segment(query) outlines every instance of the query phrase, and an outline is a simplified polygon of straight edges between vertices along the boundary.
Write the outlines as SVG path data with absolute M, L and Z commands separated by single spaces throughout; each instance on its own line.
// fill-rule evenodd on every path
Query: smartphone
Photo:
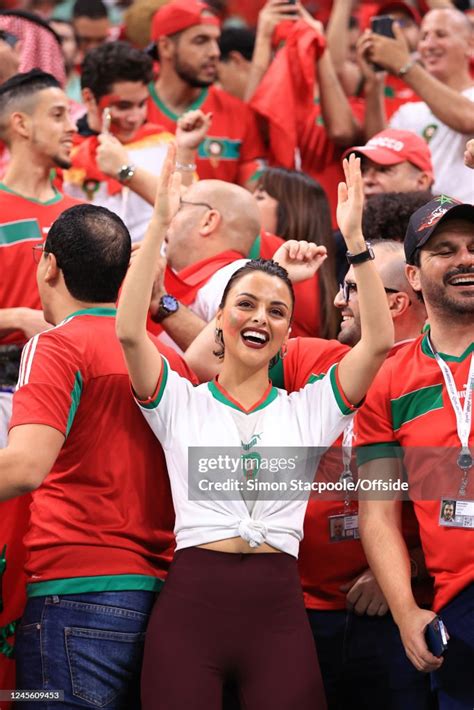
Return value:
M 380 15 L 371 17 L 371 30 L 375 33 L 387 37 L 394 38 L 395 36 L 393 32 L 393 25 L 394 19 L 389 15 Z
M 391 38 L 394 38 L 395 36 L 393 32 L 393 18 L 388 15 L 379 15 L 371 17 L 371 30 L 376 34 Z M 377 64 L 373 64 L 373 69 L 377 72 L 384 71 L 384 68 Z
M 448 646 L 448 640 L 445 626 L 441 618 L 437 616 L 425 627 L 425 638 L 427 646 L 430 651 L 434 656 L 439 657 L 443 655 Z

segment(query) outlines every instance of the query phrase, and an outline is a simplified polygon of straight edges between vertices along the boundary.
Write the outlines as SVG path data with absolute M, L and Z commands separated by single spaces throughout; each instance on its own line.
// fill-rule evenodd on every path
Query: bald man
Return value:
M 473 183 L 472 174 L 464 164 L 463 158 L 466 142 L 474 133 L 474 83 L 470 74 L 470 58 L 474 43 L 474 30 L 466 15 L 452 7 L 433 9 L 425 15 L 422 22 L 418 50 L 422 65 L 412 59 L 400 28 L 394 24 L 395 40 L 372 33 L 367 46 L 367 58 L 403 79 L 422 100 L 405 104 L 391 118 L 390 127 L 414 132 L 423 137 L 430 145 L 435 177 L 433 189 L 434 194 L 444 193 L 470 204 L 473 194 Z M 383 85 L 376 81 L 377 86 L 371 86 L 371 91 L 378 92 L 378 109 L 375 108 L 375 96 L 367 97 L 371 105 L 371 118 L 378 112 L 380 120 L 379 131 L 385 126 L 383 115 Z
M 408 341 L 419 336 L 423 327 L 426 317 L 426 313 L 423 303 L 419 300 L 407 281 L 405 273 L 405 259 L 403 243 L 390 240 L 381 240 L 372 244 L 375 255 L 375 264 L 384 285 L 395 330 L 395 347 L 399 347 Z M 342 317 L 341 328 L 337 339 L 342 343 L 353 346 L 361 339 L 361 325 L 356 285 L 352 265 L 347 274 L 343 285 L 333 303 L 341 312 Z
M 234 271 L 244 265 L 251 248 L 260 231 L 260 217 L 257 204 L 250 193 L 238 185 L 218 180 L 203 180 L 192 185 L 181 199 L 176 213 L 170 224 L 165 239 L 167 266 L 164 279 L 157 279 L 150 307 L 152 321 L 159 326 L 151 327 L 161 340 L 179 351 L 184 351 L 208 322 L 212 319 L 217 311 L 225 285 Z

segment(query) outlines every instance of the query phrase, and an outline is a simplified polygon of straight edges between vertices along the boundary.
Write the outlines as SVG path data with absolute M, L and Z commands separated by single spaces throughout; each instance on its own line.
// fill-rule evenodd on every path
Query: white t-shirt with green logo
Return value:
M 181 377 L 165 363 L 155 395 L 146 402 L 137 401 L 145 418 L 162 445 L 165 453 L 176 515 L 175 532 L 178 549 L 195 546 L 240 536 L 253 547 L 266 543 L 295 557 L 303 534 L 303 522 L 309 493 L 301 495 L 299 485 L 306 462 L 306 473 L 311 470 L 311 478 L 316 468 L 314 457 L 308 465 L 308 447 L 320 447 L 319 455 L 335 441 L 355 414 L 355 408 L 348 403 L 338 382 L 337 365 L 331 368 L 325 377 L 291 394 L 270 385 L 264 397 L 247 412 L 214 381 L 194 388 L 189 381 Z M 262 471 L 276 459 L 269 455 L 278 450 L 279 472 L 265 473 L 276 482 L 277 489 L 271 501 L 258 493 L 256 500 L 249 505 L 247 492 L 222 493 L 208 486 L 231 480 L 246 488 L 250 469 L 241 470 L 237 467 L 257 458 Z M 219 452 L 222 457 L 218 466 L 216 462 Z M 291 465 L 296 450 L 297 462 Z M 283 481 L 287 488 L 280 488 Z

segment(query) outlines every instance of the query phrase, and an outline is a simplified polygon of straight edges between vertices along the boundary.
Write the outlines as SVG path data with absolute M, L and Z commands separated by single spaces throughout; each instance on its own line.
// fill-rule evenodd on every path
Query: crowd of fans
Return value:
M 200 710 L 302 710 L 326 707 L 330 710 L 473 710 L 474 696 L 474 437 L 472 421 L 474 368 L 474 11 L 462 0 L 388 0 L 381 2 L 338 0 L 4 0 L 0 14 L 0 688 L 21 693 L 22 707 Z M 316 480 L 334 484 L 369 482 L 368 492 L 267 499 L 192 494 L 192 446 L 260 461 L 267 447 L 322 447 L 326 452 L 307 464 Z M 408 495 L 384 494 L 395 481 L 408 483 Z

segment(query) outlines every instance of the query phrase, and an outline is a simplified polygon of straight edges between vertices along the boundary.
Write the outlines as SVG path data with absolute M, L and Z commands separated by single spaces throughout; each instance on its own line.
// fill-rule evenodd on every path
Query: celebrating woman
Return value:
M 146 334 L 147 310 L 162 241 L 176 205 L 180 179 L 173 176 L 174 150 L 172 146 L 160 180 L 153 217 L 142 246 L 126 277 L 118 310 L 117 327 L 137 402 L 165 451 L 176 514 L 176 553 L 165 586 L 157 601 L 148 628 L 142 680 L 143 709 L 184 710 L 217 710 L 221 708 L 223 682 L 231 677 L 237 684 L 242 704 L 248 710 L 313 710 L 325 706 L 315 649 L 304 608 L 296 564 L 306 502 L 283 494 L 275 500 L 248 497 L 248 473 L 239 469 L 233 478 L 234 494 L 209 492 L 210 487 L 230 478 L 227 460 L 247 461 L 255 454 L 261 465 L 267 447 L 329 447 L 346 426 L 393 343 L 392 324 L 382 286 L 361 231 L 362 193 L 359 160 L 352 156 L 345 164 L 346 184 L 340 184 L 338 217 L 356 273 L 362 330 L 361 341 L 324 378 L 291 395 L 272 387 L 268 380 L 268 364 L 286 344 L 294 306 L 293 290 L 285 270 L 270 260 L 251 261 L 233 275 L 224 292 L 217 316 L 216 338 L 224 357 L 219 379 L 195 388 L 171 371 Z M 315 270 L 322 256 L 316 249 L 312 253 Z

